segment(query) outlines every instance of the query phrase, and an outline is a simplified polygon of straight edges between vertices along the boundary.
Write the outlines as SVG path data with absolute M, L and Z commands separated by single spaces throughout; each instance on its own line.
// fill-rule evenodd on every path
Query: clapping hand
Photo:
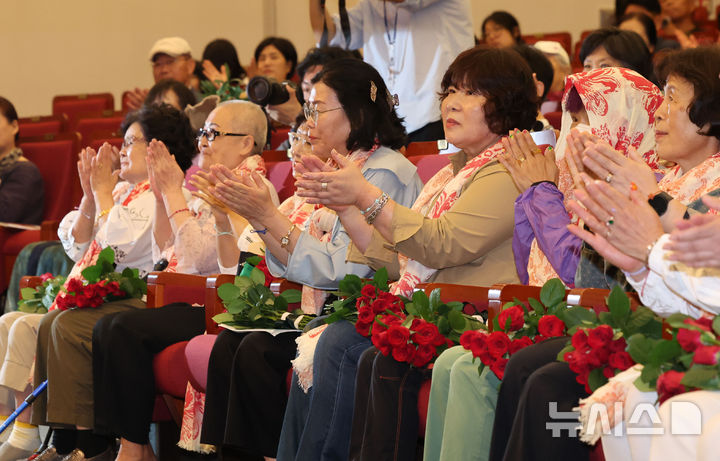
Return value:
M 215 186 L 209 188 L 210 194 L 232 211 L 247 219 L 262 222 L 277 210 L 273 202 L 269 189 L 261 177 L 256 173 L 243 173 L 239 176 L 224 165 L 217 164 L 212 166 L 210 170 L 214 178 Z
M 91 159 L 90 166 L 91 166 L 89 180 L 91 189 L 94 195 L 103 194 L 111 194 L 118 181 L 118 171 L 113 169 L 113 155 L 112 146 L 105 142 L 100 148 L 97 154 Z
M 671 260 L 681 262 L 692 267 L 707 267 L 720 268 L 720 255 L 716 247 L 720 230 L 720 216 L 716 214 L 697 214 L 686 220 L 681 220 L 676 223 L 676 228 L 671 234 L 669 242 L 663 248 L 672 252 L 666 257 Z M 705 196 L 702 200 L 710 209 L 720 212 L 720 198 Z
M 298 166 L 301 176 L 296 183 L 298 196 L 307 198 L 308 203 L 322 204 L 334 209 L 349 205 L 360 207 L 359 203 L 368 193 L 374 195 L 376 188 L 366 181 L 360 169 L 354 162 L 339 154 L 333 149 L 331 154 L 332 158 L 340 168 L 335 169 L 318 158 L 311 155 L 303 156 Z M 372 197 L 373 201 L 379 193 Z
M 183 184 L 185 175 L 162 141 L 153 139 L 148 145 L 147 163 L 148 167 L 148 173 L 153 191 L 156 195 L 156 198 L 174 192 L 180 192 Z
M 550 146 L 544 152 L 537 146 L 529 132 L 516 130 L 501 140 L 506 152 L 499 157 L 499 161 L 504 165 L 511 175 L 520 192 L 527 190 L 532 184 L 544 181 L 550 181 L 557 184 L 558 178 L 558 169 L 556 165 L 554 149 Z

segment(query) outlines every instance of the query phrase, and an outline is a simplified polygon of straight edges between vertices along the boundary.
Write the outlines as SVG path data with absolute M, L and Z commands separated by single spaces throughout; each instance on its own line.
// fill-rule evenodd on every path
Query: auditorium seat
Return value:
M 424 184 L 441 169 L 450 163 L 450 158 L 448 154 L 439 154 L 435 155 L 422 155 L 407 157 L 417 168 L 417 172 Z
M 554 129 L 559 130 L 561 129 L 562 119 L 562 111 L 555 111 L 551 112 L 548 112 L 543 115 Z
M 435 155 L 440 153 L 439 143 L 440 143 L 447 148 L 447 143 L 444 139 L 439 141 L 432 141 L 416 142 L 410 143 L 405 147 L 405 151 L 404 153 L 406 157 L 409 157 L 425 155 Z
M 269 138 L 270 150 L 276 150 L 284 141 L 288 140 L 288 135 L 290 131 L 290 127 L 280 127 L 272 130 L 270 140 Z
M 120 133 L 121 124 L 125 117 L 123 113 L 119 111 L 107 110 L 101 111 L 90 111 L 78 113 L 74 126 L 70 125 L 70 129 L 81 134 L 82 145 L 85 145 L 93 139 L 94 132 L 102 130 L 116 133 Z
M 40 171 L 44 181 L 45 193 L 45 208 L 43 216 L 43 223 L 40 229 L 11 232 L 3 230 L 3 236 L 0 236 L 0 255 L 2 259 L 0 285 L 0 289 L 4 289 L 7 285 L 8 281 L 15 259 L 22 248 L 30 242 L 42 240 L 57 240 L 57 227 L 60 221 L 80 200 L 82 193 L 77 173 L 77 155 L 79 148 L 79 135 L 75 133 L 62 133 L 57 135 L 48 135 L 41 137 L 21 138 L 18 143 L 25 156 L 34 163 Z
M 57 115 L 39 116 L 20 118 L 18 120 L 20 137 L 29 137 L 58 134 L 64 131 L 67 123 L 67 117 L 63 114 Z
M 58 95 L 53 98 L 52 107 L 52 111 L 53 115 L 66 114 L 68 121 L 68 128 L 72 129 L 75 125 L 79 114 L 90 111 L 114 110 L 114 101 L 112 93 L 97 93 L 94 94 Z
M 288 160 L 284 161 L 278 162 L 266 162 L 267 174 L 267 179 L 272 183 L 275 188 L 281 203 L 286 199 L 293 195 L 295 191 L 295 179 L 292 174 L 292 163 Z
M 554 32 L 550 33 L 542 33 L 526 35 L 521 36 L 523 40 L 526 44 L 531 45 L 539 41 L 554 41 L 560 43 L 570 56 L 572 52 L 572 38 L 570 32 Z

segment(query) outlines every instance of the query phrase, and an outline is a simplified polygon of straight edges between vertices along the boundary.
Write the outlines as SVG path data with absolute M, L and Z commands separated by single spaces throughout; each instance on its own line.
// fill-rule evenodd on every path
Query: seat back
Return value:
M 445 303 L 453 301 L 463 302 L 465 306 L 463 310 L 466 314 L 471 315 L 487 310 L 488 306 L 488 292 L 489 288 L 484 287 L 450 284 L 446 283 L 429 283 L 425 284 L 419 284 L 417 288 L 422 290 L 429 296 L 434 289 L 440 289 L 440 300 Z
M 204 304 L 205 300 L 205 296 L 206 276 L 167 272 L 151 272 L 148 276 L 147 282 L 148 286 L 147 306 L 150 308 L 159 307 L 172 303 L 180 302 L 184 302 L 192 304 Z
M 562 117 L 562 111 L 554 111 L 543 114 L 548 121 L 554 129 L 559 130 L 561 129 Z
M 493 325 L 492 320 L 498 315 L 505 303 L 514 301 L 516 299 L 526 305 L 528 298 L 540 299 L 540 292 L 543 287 L 535 286 L 509 284 L 496 284 L 491 287 L 488 292 L 488 326 L 492 331 Z
M 77 158 L 80 142 L 80 136 L 76 133 L 60 133 L 62 134 L 30 138 L 21 138 L 18 144 L 23 151 L 25 156 L 37 166 L 43 176 L 45 191 L 45 220 L 59 220 L 77 204 L 82 196 L 82 192 L 77 172 Z
M 19 136 L 24 137 L 41 136 L 49 134 L 51 135 L 61 133 L 64 129 L 66 125 L 67 119 L 63 113 L 59 115 L 39 116 L 20 118 L 18 119 L 19 129 Z
M 434 155 L 439 154 L 440 151 L 438 143 L 446 143 L 442 140 L 440 141 L 433 141 L 415 142 L 409 143 L 405 149 L 405 156 L 408 157 L 424 155 Z
M 417 167 L 417 172 L 424 184 L 427 183 L 429 179 L 433 177 L 438 171 L 450 163 L 450 157 L 446 154 L 438 154 L 436 155 L 426 155 L 412 156 L 407 158 Z
M 98 111 L 78 113 L 74 131 L 80 133 L 82 145 L 85 146 L 94 139 L 94 133 L 98 131 L 109 131 L 113 132 L 117 135 L 120 131 L 121 124 L 124 119 L 122 112 L 109 110 Z
M 269 140 L 270 147 L 271 151 L 277 149 L 284 141 L 288 139 L 288 134 L 290 131 L 290 127 L 282 127 L 274 129 L 271 133 L 271 136 Z
M 294 194 L 295 190 L 295 179 L 292 174 L 292 163 L 289 161 L 282 161 L 280 162 L 267 162 L 266 164 L 268 180 L 274 185 L 280 201 L 281 202 Z
M 68 129 L 72 130 L 75 126 L 80 114 L 90 111 L 114 110 L 114 101 L 112 93 L 98 93 L 96 94 L 59 95 L 53 98 L 52 107 L 52 111 L 53 115 L 66 114 L 68 121 Z

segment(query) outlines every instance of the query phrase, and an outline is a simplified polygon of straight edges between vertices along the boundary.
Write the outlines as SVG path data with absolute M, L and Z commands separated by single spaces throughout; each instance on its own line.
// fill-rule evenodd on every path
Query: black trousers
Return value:
M 205 443 L 228 446 L 247 454 L 276 457 L 287 400 L 287 373 L 296 354 L 296 339 L 301 332 L 284 333 L 274 336 L 264 332 L 241 333 L 224 331 L 219 334 L 212 351 L 208 372 L 205 407 L 201 440 Z
M 575 430 L 571 438 L 569 429 L 560 429 L 554 437 L 552 430 L 546 427 L 546 423 L 561 423 L 554 427 L 567 428 L 578 425 L 577 418 L 550 418 L 550 402 L 556 402 L 556 412 L 571 412 L 578 404 L 579 399 L 588 396 L 583 386 L 575 380 L 576 375 L 570 370 L 567 364 L 556 360 L 557 355 L 567 343 L 568 337 L 550 339 L 523 349 L 512 356 L 506 367 L 497 402 L 490 453 L 490 461 L 513 460 L 523 461 L 561 459 L 582 461 L 589 459 L 589 446 L 580 441 Z
M 408 134 L 408 143 L 414 142 L 433 141 L 445 139 L 445 136 L 442 121 L 438 120 L 438 121 L 428 123 L 428 124 Z
M 205 308 L 194 307 L 186 303 L 175 303 L 160 308 L 131 310 L 108 315 L 99 320 L 93 330 L 93 375 L 95 432 L 122 437 L 134 443 L 147 444 L 156 393 L 153 366 L 153 356 L 171 344 L 191 339 L 205 331 Z
M 419 421 L 417 406 L 419 390 L 424 380 L 430 376 L 430 370 L 416 368 L 383 355 L 374 347 L 364 352 L 360 358 L 356 383 L 355 401 L 350 452 L 350 459 L 371 461 L 386 460 L 405 460 L 412 461 L 417 459 L 417 452 Z

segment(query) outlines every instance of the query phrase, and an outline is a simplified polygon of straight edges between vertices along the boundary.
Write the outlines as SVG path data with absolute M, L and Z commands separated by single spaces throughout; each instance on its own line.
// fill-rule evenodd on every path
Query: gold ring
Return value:
M 326 182 L 322 182 L 321 184 L 321 188 L 323 191 L 327 191 L 328 187 L 328 183 Z
M 609 171 L 605 178 L 605 181 L 610 184 L 613 178 L 613 174 L 610 172 Z

